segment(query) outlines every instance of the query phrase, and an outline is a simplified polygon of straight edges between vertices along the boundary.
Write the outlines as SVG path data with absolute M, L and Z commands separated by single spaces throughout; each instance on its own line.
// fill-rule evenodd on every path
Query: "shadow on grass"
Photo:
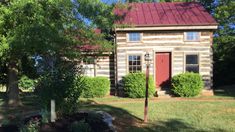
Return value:
M 28 106 L 33 106 L 38 105 L 37 100 L 37 96 L 32 92 L 21 92 L 20 95 L 20 100 L 22 101 L 23 105 Z M 0 96 L 1 104 L 4 104 L 7 99 L 7 96 L 5 92 L 0 92 Z
M 6 103 L 6 93 L 2 92 L 0 92 L 0 125 L 5 124 L 19 124 L 20 119 L 23 118 L 24 115 L 26 115 L 31 112 L 40 110 L 39 103 L 38 105 L 37 97 L 33 94 L 35 93 L 22 93 L 20 94 L 20 98 L 22 102 L 23 105 L 21 106 L 13 107 L 9 107 Z
M 116 107 L 110 105 L 102 104 L 98 104 L 95 102 L 91 100 L 87 101 L 84 105 L 81 104 L 80 110 L 83 111 L 83 110 L 88 111 L 94 111 L 92 110 L 99 111 L 104 111 L 110 114 L 114 117 L 114 119 L 113 123 L 117 131 L 124 132 L 179 132 L 183 131 L 192 132 L 205 132 L 207 131 L 202 129 L 204 128 L 196 128 L 193 126 L 187 123 L 182 120 L 178 119 L 172 119 L 165 121 L 157 121 L 155 122 L 149 121 L 149 123 L 143 123 L 143 119 L 141 119 L 138 117 L 132 114 L 128 111 L 124 109 Z M 224 131 L 222 130 L 214 130 L 217 131 Z M 90 106 L 89 104 L 90 102 Z
M 227 97 L 234 97 L 235 99 L 235 85 L 232 85 L 228 86 L 224 86 L 218 87 L 214 89 L 214 93 L 216 96 Z

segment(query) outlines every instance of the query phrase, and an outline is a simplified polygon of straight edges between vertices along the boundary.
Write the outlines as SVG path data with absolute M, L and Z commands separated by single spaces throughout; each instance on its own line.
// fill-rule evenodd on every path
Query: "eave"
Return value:
M 140 25 L 136 26 L 122 27 L 117 27 L 116 26 L 115 31 L 143 31 L 160 30 L 216 30 L 218 28 L 218 24 L 216 22 L 215 24 L 201 25 L 144 25 L 146 26 Z

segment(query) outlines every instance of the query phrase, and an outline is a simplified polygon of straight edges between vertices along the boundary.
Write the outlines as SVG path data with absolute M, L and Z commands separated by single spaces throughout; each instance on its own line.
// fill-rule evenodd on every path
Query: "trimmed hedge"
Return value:
M 146 77 L 144 73 L 136 72 L 138 73 L 130 73 L 124 77 L 123 76 L 124 88 L 124 92 L 127 97 L 134 98 L 141 98 L 145 97 L 146 85 Z M 153 96 L 155 93 L 155 88 L 153 79 L 150 75 L 149 82 L 149 96 Z
M 182 74 L 176 75 L 172 78 L 172 91 L 177 95 L 181 97 L 193 97 L 199 95 L 201 91 L 204 86 L 204 84 L 201 75 L 199 75 L 198 73 L 188 72 L 187 72 Z
M 77 83 L 77 84 L 76 88 L 77 86 L 78 91 L 80 91 L 80 97 L 86 98 L 103 97 L 108 94 L 108 93 L 110 89 L 110 81 L 105 77 L 87 77 L 83 76 L 85 77 L 81 77 Z

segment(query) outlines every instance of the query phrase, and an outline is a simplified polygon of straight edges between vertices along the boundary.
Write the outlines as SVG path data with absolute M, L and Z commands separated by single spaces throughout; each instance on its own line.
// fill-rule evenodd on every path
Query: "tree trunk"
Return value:
M 18 72 L 17 61 L 13 60 L 12 59 L 9 63 L 8 68 L 8 105 L 13 106 L 17 106 L 21 104 L 19 98 L 19 94 L 18 79 Z

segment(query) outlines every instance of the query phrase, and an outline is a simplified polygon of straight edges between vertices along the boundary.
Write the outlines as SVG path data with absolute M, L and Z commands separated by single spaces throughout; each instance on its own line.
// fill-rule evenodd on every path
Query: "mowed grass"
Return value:
M 159 98 L 153 98 L 149 99 L 149 116 L 148 114 L 149 122 L 147 123 L 143 123 L 144 99 L 136 99 L 113 97 L 98 98 L 92 99 L 80 99 L 80 110 L 101 110 L 105 111 L 109 113 L 115 118 L 114 123 L 117 131 L 124 132 L 192 132 L 235 132 L 235 90 L 230 88 L 226 89 L 215 89 L 215 96 L 209 97 L 181 98 L 167 98 L 163 99 Z M 38 105 L 37 97 L 32 93 L 21 93 L 21 99 L 24 106 L 16 108 L 9 108 L 3 105 L 3 97 L 0 93 L 0 124 L 6 124 L 5 120 L 11 119 L 12 122 L 15 123 L 19 116 L 19 118 L 23 116 L 28 112 L 37 110 L 41 110 Z M 14 116 L 16 119 L 12 119 Z
M 140 100 L 126 99 L 128 98 L 122 99 L 124 98 L 110 97 L 112 98 L 101 99 L 97 99 L 89 100 L 90 104 L 88 104 L 81 106 L 81 110 L 102 110 L 107 112 L 111 114 L 115 118 L 114 123 L 118 131 L 137 132 L 157 131 L 161 132 L 164 131 L 168 132 L 170 131 L 174 132 L 176 131 L 180 132 L 185 131 L 191 131 L 193 132 L 198 131 L 215 132 L 213 131 L 227 132 L 231 132 L 235 131 L 235 100 L 207 100 L 209 101 L 201 100 L 178 100 L 170 99 L 154 100 L 150 100 L 149 107 L 149 123 L 143 123 L 142 118 L 143 120 L 144 106 L 144 101 Z

